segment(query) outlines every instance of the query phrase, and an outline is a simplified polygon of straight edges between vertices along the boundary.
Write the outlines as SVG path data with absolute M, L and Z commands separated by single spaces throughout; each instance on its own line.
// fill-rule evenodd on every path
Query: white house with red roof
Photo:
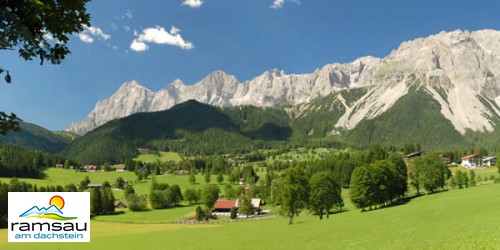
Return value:
M 477 154 L 471 154 L 473 155 L 469 155 L 462 157 L 461 165 L 469 169 L 474 169 L 477 167 L 481 166 L 481 160 L 479 155 Z

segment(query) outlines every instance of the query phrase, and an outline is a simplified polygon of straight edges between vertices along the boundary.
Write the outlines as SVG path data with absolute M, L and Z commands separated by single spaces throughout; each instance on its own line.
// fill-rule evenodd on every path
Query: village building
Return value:
M 262 209 L 261 208 L 262 202 L 260 198 L 253 198 L 252 197 L 251 202 L 254 208 L 255 214 L 256 215 L 258 215 L 262 213 Z M 235 206 L 238 207 L 239 207 L 239 198 L 236 202 Z
M 173 173 L 176 175 L 188 175 L 189 173 L 189 171 L 187 170 L 178 170 Z
M 115 171 L 120 172 L 124 172 L 125 170 L 125 166 L 123 165 L 118 165 L 114 167 L 115 169 Z
M 102 187 L 102 184 L 99 184 L 91 183 L 87 185 L 87 189 L 91 189 L 100 188 Z
M 422 157 L 424 154 L 421 152 L 415 152 L 405 155 L 405 157 L 404 157 L 406 161 L 410 161 L 415 158 L 418 157 Z
M 125 202 L 121 201 L 115 201 L 114 204 L 115 208 L 119 208 L 123 209 L 128 207 L 127 206 Z
M 217 200 L 217 201 L 212 212 L 216 215 L 219 216 L 230 216 L 230 212 L 232 208 L 236 207 L 236 201 L 232 200 Z
M 482 160 L 482 165 L 488 167 L 495 166 L 496 164 L 497 157 L 493 157 L 489 156 L 488 157 L 484 157 Z
M 87 172 L 95 172 L 97 170 L 97 166 L 93 165 L 86 165 L 82 168 Z
M 444 154 L 440 154 L 439 157 L 440 157 L 444 160 L 447 165 L 448 163 L 448 165 L 452 163 L 452 161 L 451 157 Z
M 480 158 L 478 154 L 471 154 L 473 155 L 469 155 L 462 157 L 461 165 L 469 169 L 475 169 L 475 168 L 480 166 L 481 164 Z

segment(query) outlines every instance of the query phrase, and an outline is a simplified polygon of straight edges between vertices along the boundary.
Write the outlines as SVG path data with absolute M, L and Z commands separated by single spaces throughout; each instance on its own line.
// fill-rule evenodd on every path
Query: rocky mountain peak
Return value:
M 500 31 L 484 30 L 472 32 L 457 30 L 450 32 L 444 32 L 426 37 L 404 42 L 386 57 L 381 59 L 369 56 L 359 58 L 349 63 L 341 63 L 328 64 L 309 74 L 290 75 L 276 69 L 264 73 L 241 84 L 236 77 L 220 70 L 212 72 L 195 84 L 185 85 L 179 78 L 157 93 L 152 92 L 135 81 L 123 84 L 118 91 L 109 98 L 98 103 L 95 108 L 84 121 L 72 125 L 66 130 L 82 134 L 110 120 L 139 112 L 165 110 L 176 104 L 192 99 L 208 104 L 220 106 L 250 105 L 263 106 L 275 106 L 283 103 L 292 104 L 301 104 L 342 89 L 364 87 L 369 89 L 368 93 L 355 103 L 343 102 L 346 112 L 335 126 L 338 128 L 351 129 L 364 119 L 371 119 L 385 112 L 400 98 L 417 87 L 425 89 L 441 105 L 441 112 L 454 126 L 459 132 L 464 133 L 468 129 L 479 131 L 490 131 L 494 128 L 492 118 L 500 115 Z

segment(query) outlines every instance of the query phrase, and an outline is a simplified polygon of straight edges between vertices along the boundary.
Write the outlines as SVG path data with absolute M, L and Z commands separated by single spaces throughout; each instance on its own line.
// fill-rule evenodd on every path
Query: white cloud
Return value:
M 270 7 L 274 9 L 278 9 L 283 7 L 285 4 L 285 2 L 290 2 L 298 4 L 300 4 L 300 0 L 274 0 L 273 4 Z
M 145 51 L 150 47 L 145 43 L 152 43 L 168 45 L 176 46 L 182 49 L 189 50 L 194 48 L 194 45 L 190 42 L 184 40 L 180 34 L 181 30 L 173 26 L 171 28 L 169 33 L 164 28 L 160 26 L 155 26 L 157 27 L 144 29 L 141 34 L 134 32 L 134 34 L 136 37 L 132 42 L 129 49 L 139 52 Z
M 282 8 L 284 4 L 284 0 L 275 0 L 271 6 L 270 7 L 274 9 Z
M 111 36 L 110 35 L 103 32 L 100 28 L 94 26 L 88 27 L 90 26 L 85 26 L 83 31 L 80 33 L 78 35 L 81 41 L 85 42 L 86 43 L 91 43 L 95 40 L 93 39 L 96 38 L 100 40 L 107 40 L 111 38 Z
M 131 50 L 138 52 L 140 52 L 148 50 L 150 48 L 144 42 L 136 41 L 138 40 L 134 39 L 131 44 L 130 47 Z
M 193 8 L 199 8 L 203 3 L 203 1 L 199 0 L 184 0 L 182 4 L 182 5 L 186 5 Z
M 80 39 L 80 40 L 86 43 L 91 43 L 95 40 L 92 37 L 85 33 L 80 33 L 78 34 Z
M 111 37 L 110 35 L 103 32 L 100 28 L 93 26 L 89 27 L 85 27 L 86 31 L 90 32 L 90 34 L 91 34 L 98 37 L 103 40 L 106 40 L 110 38 Z
M 170 34 L 172 35 L 176 35 L 180 33 L 181 30 L 173 26 L 171 26 Z
M 52 40 L 50 41 L 55 40 L 53 36 L 49 33 L 48 34 L 45 30 L 44 33 L 43 38 L 47 40 Z
M 133 15 L 131 10 L 127 10 L 126 14 L 125 15 L 126 17 L 130 19 L 133 18 Z
M 131 30 L 130 26 L 126 25 L 123 25 L 123 28 L 126 33 L 127 33 Z

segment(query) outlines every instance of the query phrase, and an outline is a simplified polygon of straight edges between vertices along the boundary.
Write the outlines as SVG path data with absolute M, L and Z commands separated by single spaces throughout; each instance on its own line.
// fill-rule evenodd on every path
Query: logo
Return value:
M 38 206 L 34 206 L 25 212 L 20 215 L 19 217 L 31 218 L 42 218 L 54 220 L 70 220 L 77 219 L 77 217 L 67 217 L 63 216 L 63 212 L 61 210 L 64 206 L 65 203 L 63 198 L 61 196 L 57 195 L 51 198 L 49 202 L 50 206 L 47 208 L 44 207 L 40 208 Z
M 8 197 L 8 242 L 90 242 L 90 193 L 86 192 L 64 192 L 58 193 L 50 192 L 46 193 L 28 192 L 9 192 Z

